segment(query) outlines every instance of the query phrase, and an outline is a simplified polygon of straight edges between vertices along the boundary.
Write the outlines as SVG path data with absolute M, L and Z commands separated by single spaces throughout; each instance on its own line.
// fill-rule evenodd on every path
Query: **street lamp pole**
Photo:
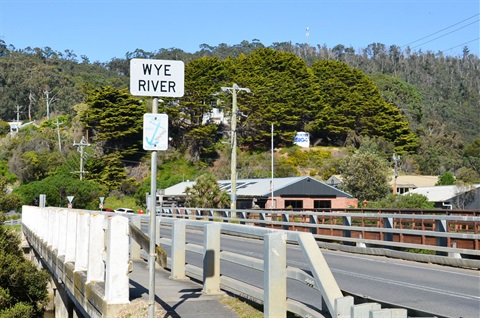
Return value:
M 231 129 L 231 207 L 232 217 L 236 217 L 236 203 L 237 199 L 236 192 L 236 186 L 237 176 L 236 172 L 237 160 L 237 138 L 236 134 L 237 116 L 237 92 L 241 91 L 251 92 L 249 88 L 240 88 L 236 83 L 231 87 L 221 87 L 222 91 L 229 91 L 232 95 L 232 106 Z

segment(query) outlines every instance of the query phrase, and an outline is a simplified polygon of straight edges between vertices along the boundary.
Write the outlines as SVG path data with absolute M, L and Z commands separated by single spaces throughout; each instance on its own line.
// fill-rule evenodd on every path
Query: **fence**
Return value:
M 229 209 L 217 209 L 179 208 L 160 208 L 160 216 L 186 219 L 231 222 L 267 228 L 311 233 L 321 247 L 331 248 L 364 253 L 368 252 L 447 265 L 480 268 L 480 220 L 479 211 L 463 211 L 415 210 L 405 211 L 385 210 L 387 211 L 353 209 L 345 210 L 332 209 L 327 211 L 260 210 L 240 210 L 233 214 Z M 382 249 L 373 249 L 369 247 L 381 247 Z

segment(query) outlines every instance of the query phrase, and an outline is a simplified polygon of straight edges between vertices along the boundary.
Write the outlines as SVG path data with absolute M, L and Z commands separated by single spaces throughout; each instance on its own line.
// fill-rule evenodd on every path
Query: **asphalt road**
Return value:
M 445 317 L 451 317 L 476 318 L 480 317 L 480 271 L 406 261 L 381 257 L 322 250 L 324 256 L 338 284 L 342 290 L 382 302 L 415 309 Z M 221 249 L 227 251 L 262 259 L 263 247 L 262 241 L 228 236 L 223 236 L 221 242 Z M 229 276 L 262 288 L 263 276 L 261 272 L 226 262 L 221 262 L 221 274 Z M 288 282 L 288 296 L 321 309 L 319 293 L 303 284 Z M 300 268 L 307 269 L 307 264 L 299 248 L 289 245 L 287 253 L 288 257 L 287 261 L 288 265 Z M 201 232 L 187 232 L 187 242 L 203 245 L 203 239 Z M 187 262 L 202 267 L 202 262 L 201 256 L 187 253 Z M 161 237 L 170 237 L 170 229 L 162 226 Z M 168 253 L 170 249 L 166 246 L 162 246 Z

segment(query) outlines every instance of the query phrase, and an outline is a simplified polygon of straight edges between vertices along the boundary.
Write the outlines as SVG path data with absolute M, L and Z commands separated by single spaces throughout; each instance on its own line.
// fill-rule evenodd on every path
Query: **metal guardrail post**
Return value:
M 220 293 L 220 224 L 215 223 L 211 223 L 204 226 L 204 242 L 203 265 L 203 291 L 207 294 L 216 294 Z
M 266 213 L 264 212 L 260 212 L 259 215 L 259 220 L 261 221 L 260 225 L 261 227 L 265 227 L 266 223 L 265 225 L 266 217 Z
M 344 216 L 343 219 L 343 225 L 346 226 L 351 227 L 352 225 L 352 220 L 351 216 Z M 350 238 L 351 236 L 351 230 L 343 230 L 343 237 Z M 345 245 L 345 242 L 344 243 Z
M 246 223 L 247 222 L 243 221 L 247 219 L 247 213 L 245 211 L 241 211 L 237 213 L 237 216 L 240 220 L 240 224 L 245 225 Z
M 393 218 L 389 217 L 385 217 L 384 219 L 383 217 L 383 227 L 387 229 L 393 229 Z M 384 241 L 393 241 L 393 234 L 391 233 L 384 233 Z
M 287 288 L 286 281 L 287 276 L 286 265 L 286 234 L 281 232 L 277 232 L 275 233 L 269 233 L 264 235 L 264 299 L 264 317 L 271 318 L 279 318 L 286 317 L 287 309 L 287 304 L 286 299 L 287 295 L 286 288 Z
M 172 253 L 171 251 L 172 264 L 171 268 L 172 273 L 171 277 L 174 279 L 186 279 L 185 270 L 186 246 L 186 222 L 183 220 L 177 220 L 172 223 Z
M 435 223 L 435 231 L 444 233 L 448 232 L 446 220 L 436 220 Z M 439 246 L 445 247 L 448 246 L 448 238 L 446 237 L 437 237 L 436 240 L 436 245 Z M 440 255 L 446 255 L 446 253 L 442 252 L 438 252 L 435 254 Z
M 309 222 L 310 224 L 314 224 L 316 225 L 318 224 L 318 220 L 316 216 L 314 215 L 310 215 L 309 218 Z M 310 230 L 311 233 L 315 235 L 316 233 L 317 235 L 318 231 L 317 227 L 311 227 Z
M 289 219 L 290 215 L 288 213 L 284 213 L 281 215 L 282 221 L 282 222 L 289 223 Z M 285 225 L 284 225 L 281 227 L 285 230 L 289 230 L 290 228 L 291 227 L 287 224 Z

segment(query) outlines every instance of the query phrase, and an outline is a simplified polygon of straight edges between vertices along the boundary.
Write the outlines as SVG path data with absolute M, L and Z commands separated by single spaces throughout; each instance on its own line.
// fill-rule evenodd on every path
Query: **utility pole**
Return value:
M 237 138 L 236 134 L 237 114 L 237 92 L 241 91 L 251 92 L 249 88 L 240 88 L 236 83 L 231 87 L 221 87 L 222 91 L 226 92 L 230 92 L 232 95 L 232 106 L 231 129 L 231 207 L 232 217 L 236 217 L 236 203 L 237 199 L 236 194 L 236 181 L 237 177 L 236 173 L 237 159 Z
M 78 143 L 74 142 L 73 146 L 75 146 L 79 147 L 78 151 L 80 152 L 80 171 L 77 172 L 80 174 L 80 180 L 84 179 L 83 178 L 83 174 L 84 174 L 88 171 L 84 171 L 84 147 L 86 146 L 90 146 L 90 144 L 86 142 L 84 137 L 83 136 L 80 142 L 81 143 Z
M 397 168 L 398 162 L 400 159 L 400 155 L 396 156 L 395 152 L 392 157 L 392 158 L 394 162 L 394 173 L 393 190 L 393 195 L 396 195 L 397 193 L 397 181 L 398 173 Z

